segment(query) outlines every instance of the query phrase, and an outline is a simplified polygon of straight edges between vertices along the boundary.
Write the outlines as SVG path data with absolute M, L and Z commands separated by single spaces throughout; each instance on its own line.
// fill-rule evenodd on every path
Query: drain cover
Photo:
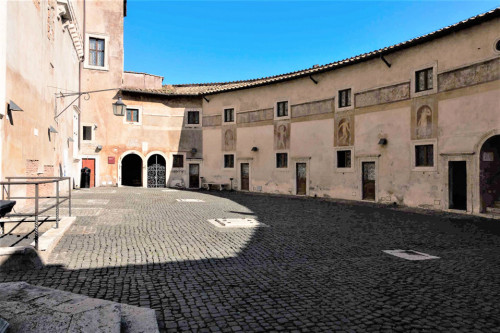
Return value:
M 204 202 L 204 200 L 198 199 L 175 199 L 179 202 Z
M 401 258 L 414 261 L 415 260 L 422 260 L 439 259 L 439 257 L 430 255 L 425 253 L 419 252 L 412 250 L 407 250 L 398 249 L 394 250 L 383 250 L 382 252 Z
M 268 226 L 260 222 L 255 219 L 243 218 L 219 218 L 215 219 L 211 219 L 207 221 L 219 228 L 252 228 L 266 226 Z
M 174 189 L 165 189 L 160 191 L 164 192 L 178 192 L 178 190 Z

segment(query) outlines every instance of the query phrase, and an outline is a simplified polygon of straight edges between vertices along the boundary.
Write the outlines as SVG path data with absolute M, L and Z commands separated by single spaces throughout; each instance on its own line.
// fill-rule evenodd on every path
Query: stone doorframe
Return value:
M 118 164 L 118 187 L 122 187 L 122 161 L 124 157 L 130 154 L 135 154 L 139 156 L 142 160 L 142 187 L 147 188 L 147 160 L 142 153 L 136 150 L 130 150 L 125 152 L 119 157 Z
M 291 164 L 292 165 L 288 166 L 292 168 L 291 172 L 292 174 L 293 190 L 293 195 L 297 195 L 297 168 L 296 164 L 299 163 L 305 163 L 306 165 L 306 192 L 305 196 L 309 196 L 310 194 L 310 162 L 311 158 L 310 156 L 308 157 L 290 157 Z
M 483 135 L 474 148 L 474 155 L 476 155 L 473 163 L 474 167 L 473 174 L 473 196 L 472 201 L 473 199 L 472 213 L 481 213 L 481 206 L 480 183 L 480 160 L 481 156 L 480 152 L 485 142 L 489 139 L 494 136 L 500 135 L 500 129 L 495 129 L 489 131 Z
M 380 154 L 368 154 L 366 155 L 358 155 L 355 157 L 357 161 L 356 164 L 358 171 L 356 172 L 358 180 L 358 187 L 359 189 L 358 200 L 363 201 L 376 202 L 380 199 L 379 192 L 380 187 L 379 174 L 379 162 Z M 365 162 L 375 162 L 375 197 L 374 201 L 368 200 L 363 200 L 363 170 L 362 163 Z
M 253 157 L 239 157 L 241 158 L 237 158 L 237 162 L 235 166 L 237 167 L 236 174 L 237 172 L 237 178 L 233 180 L 233 189 L 241 191 L 241 164 L 244 163 L 248 163 L 249 165 L 249 192 L 252 192 L 253 190 L 252 182 L 253 178 L 253 169 L 252 165 Z M 234 184 L 236 180 L 237 184 Z
M 451 209 L 449 207 L 449 193 L 450 189 L 449 184 L 449 162 L 458 161 L 465 161 L 467 174 L 466 178 L 467 186 L 467 207 L 466 212 L 470 213 L 473 212 L 474 204 L 473 200 L 474 184 L 475 174 L 473 164 L 474 166 L 474 153 L 443 153 L 439 155 L 443 158 L 441 160 L 442 166 L 441 170 L 445 170 L 445 172 L 442 172 L 442 181 L 443 187 L 441 203 L 441 209 L 447 211 L 464 213 L 464 211 Z M 477 173 L 477 177 L 479 177 L 479 173 Z

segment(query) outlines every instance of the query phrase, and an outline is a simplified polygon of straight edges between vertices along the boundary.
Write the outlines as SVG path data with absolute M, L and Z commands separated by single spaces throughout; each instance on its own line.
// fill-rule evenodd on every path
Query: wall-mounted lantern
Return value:
M 125 103 L 124 104 L 120 95 L 115 103 L 113 103 L 113 111 L 114 115 L 119 116 L 123 116 L 125 115 L 126 107 L 127 107 Z
M 103 145 L 98 145 L 95 150 L 97 152 L 101 151 L 103 147 L 101 146 Z
M 48 128 L 49 134 L 52 133 L 57 134 L 58 132 L 54 127 L 50 126 L 49 125 L 49 130 Z
M 380 145 L 386 145 L 388 142 L 386 138 L 380 138 L 379 142 L 377 143 Z
M 192 148 L 191 151 L 192 154 L 196 154 L 197 152 L 197 148 Z
M 253 152 L 257 152 L 258 151 L 258 147 L 255 147 L 255 146 L 251 148 L 252 153 Z
M 16 103 L 11 100 L 10 101 L 8 105 L 8 111 L 25 111 L 20 107 L 19 107 Z

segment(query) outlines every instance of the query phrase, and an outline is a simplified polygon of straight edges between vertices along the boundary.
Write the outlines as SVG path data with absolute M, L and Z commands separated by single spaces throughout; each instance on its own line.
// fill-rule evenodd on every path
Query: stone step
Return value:
M 493 203 L 493 207 L 496 208 L 500 208 L 500 201 L 496 201 Z
M 500 215 L 500 207 L 496 208 L 498 207 L 487 207 L 486 210 L 487 213 L 497 214 Z
M 158 329 L 154 310 L 137 307 L 93 298 L 64 291 L 31 285 L 23 282 L 0 283 L 0 314 L 10 325 L 9 332 L 13 333 L 20 332 L 49 332 L 53 333 L 66 332 L 96 332 L 123 333 L 157 332 Z

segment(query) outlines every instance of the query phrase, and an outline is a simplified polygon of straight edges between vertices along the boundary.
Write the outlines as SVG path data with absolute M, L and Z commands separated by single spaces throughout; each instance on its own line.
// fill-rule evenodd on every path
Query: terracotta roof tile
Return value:
M 500 16 L 500 7 L 497 8 L 432 32 L 409 40 L 370 52 L 320 66 L 316 65 L 310 68 L 293 72 L 272 76 L 248 80 L 225 82 L 194 84 L 163 85 L 163 89 L 140 89 L 123 87 L 122 90 L 126 92 L 132 92 L 176 96 L 200 96 L 264 85 L 290 80 L 336 69 L 345 66 L 368 60 L 432 40 L 462 29 L 496 18 Z

